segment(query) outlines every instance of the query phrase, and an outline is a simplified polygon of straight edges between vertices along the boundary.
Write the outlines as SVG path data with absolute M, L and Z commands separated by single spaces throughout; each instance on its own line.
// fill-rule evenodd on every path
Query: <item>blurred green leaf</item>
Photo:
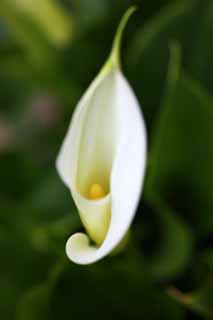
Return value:
M 106 1 L 92 0 L 88 2 L 87 0 L 75 0 L 71 2 L 73 6 L 75 11 L 77 12 L 76 14 L 79 24 L 79 19 L 81 24 L 84 24 L 89 27 L 95 23 L 97 23 L 97 19 L 99 21 L 104 18 L 106 18 L 106 16 L 108 12 L 109 7 L 109 3 Z
M 181 49 L 179 44 L 176 42 L 170 46 L 170 59 L 168 67 L 167 75 L 166 80 L 166 85 L 164 90 L 164 94 L 159 110 L 158 115 L 156 116 L 152 131 L 151 143 L 151 150 L 149 154 L 147 176 L 145 188 L 145 194 L 148 199 L 151 199 L 156 196 L 156 190 L 154 184 L 154 179 L 158 172 L 158 158 L 161 152 L 161 144 L 163 140 L 165 134 L 161 132 L 164 128 L 166 124 L 164 122 L 168 121 L 168 110 L 170 110 L 174 94 L 178 81 L 180 77 L 181 67 Z M 160 128 L 163 127 L 163 129 Z
M 192 234 L 189 228 L 186 224 L 177 213 L 173 211 L 160 201 L 156 199 L 152 201 L 152 206 L 156 211 L 159 218 L 160 230 L 160 234 L 156 251 L 158 253 L 153 253 L 149 259 L 147 259 L 148 269 L 152 277 L 157 280 L 163 281 L 176 277 L 182 273 L 191 261 L 192 256 L 193 252 L 193 239 Z
M 11 7 L 15 9 L 17 15 L 25 15 L 29 16 L 31 20 L 35 22 L 41 30 L 42 29 L 48 36 L 48 37 L 54 44 L 58 45 L 65 44 L 69 40 L 72 34 L 73 24 L 73 19 L 70 11 L 68 16 L 59 1 L 51 0 L 39 0 L 35 1 L 23 0 L 7 0 Z
M 26 294 L 21 302 L 18 307 L 17 316 L 17 320 L 26 320 L 24 319 L 34 320 L 38 319 L 43 320 L 48 319 L 49 296 L 50 295 L 49 288 L 44 286 L 39 286 L 37 287 L 32 289 Z
M 79 216 L 76 211 L 76 214 L 66 216 L 61 219 L 57 219 L 56 221 L 38 225 L 34 224 L 31 228 L 29 227 L 28 233 L 30 242 L 35 249 L 42 252 L 51 252 L 60 254 L 58 255 L 65 254 L 65 245 L 68 238 L 71 234 L 79 230 L 81 224 Z
M 60 4 L 51 0 L 35 1 L 37 2 L 23 0 L 19 1 L 15 0 L 14 1 L 8 0 L 9 1 L 2 0 L 0 11 L 0 15 L 9 27 L 10 29 L 10 34 L 16 38 L 17 42 L 27 50 L 34 62 L 40 63 L 46 59 L 50 59 L 50 46 L 51 42 L 55 45 L 59 45 L 66 44 L 69 39 L 70 41 L 73 27 L 73 20 L 71 14 L 67 15 Z
M 1 288 L 0 293 L 0 314 L 3 319 L 7 320 L 14 319 L 14 314 L 18 299 L 28 287 L 34 286 L 45 279 L 47 271 L 55 260 L 55 257 L 51 256 L 50 253 L 43 254 L 34 251 L 30 245 L 24 233 L 20 233 L 17 229 L 11 226 L 4 226 L 0 228 L 0 284 Z M 17 214 L 14 210 L 12 214 Z M 12 219 L 11 215 L 8 220 Z
M 17 307 L 16 316 L 16 320 L 26 320 L 24 319 L 33 320 L 38 320 L 36 319 L 44 320 L 49 318 L 50 306 L 50 301 L 53 289 L 56 283 L 58 278 L 65 267 L 66 263 L 63 258 L 54 266 L 50 272 L 46 281 L 42 284 L 32 288 L 22 296 Z
M 158 252 L 151 256 L 149 263 L 149 269 L 154 278 L 161 280 L 170 278 L 179 275 L 189 263 L 193 252 L 193 238 L 190 230 L 184 221 L 174 210 L 170 208 L 163 202 L 159 196 L 158 190 L 155 186 L 155 176 L 159 174 L 159 160 L 158 156 L 162 151 L 159 141 L 165 141 L 165 137 L 160 125 L 164 125 L 159 118 L 156 118 L 156 123 L 153 132 L 154 139 L 151 142 L 151 152 L 148 161 L 147 179 L 145 189 L 145 197 L 150 205 L 157 213 L 160 226 L 160 236 L 156 250 Z M 160 118 L 166 117 L 171 100 L 173 97 L 179 76 L 180 70 L 180 48 L 178 43 L 172 43 L 170 51 L 170 59 L 166 83 L 165 95 L 161 107 L 159 108 Z M 164 156 L 167 156 L 164 150 Z
M 183 37 L 186 37 L 186 30 L 190 20 L 190 15 L 194 7 L 195 1 L 186 0 L 182 1 L 174 1 L 170 2 L 146 22 L 138 29 L 133 38 L 132 42 L 129 46 L 127 60 L 130 80 L 140 100 L 148 128 L 150 129 L 159 106 L 159 102 L 163 94 L 169 59 L 169 47 L 172 42 L 177 41 L 182 43 Z M 186 40 L 190 43 L 190 38 Z
M 46 223 L 52 221 L 57 218 L 61 219 L 69 211 L 71 212 L 76 210 L 72 199 L 69 191 L 63 184 L 57 175 L 57 173 L 53 163 L 51 166 L 50 171 L 46 170 L 46 176 L 42 171 L 42 180 L 40 176 L 38 185 L 34 184 L 34 188 L 25 200 L 28 204 L 30 206 L 37 212 L 37 217 L 34 217 L 36 221 L 42 222 Z
M 116 319 L 139 319 L 145 315 L 149 315 L 150 320 L 155 320 L 165 319 L 165 315 L 170 319 L 182 319 L 183 315 L 182 309 L 162 292 L 150 285 L 148 276 L 144 271 L 143 267 L 138 265 L 138 262 L 130 259 L 115 258 L 103 261 L 93 266 L 77 266 L 71 263 L 61 275 L 57 284 L 54 288 L 50 308 L 50 317 L 52 320 L 69 315 L 74 318 L 79 319 L 86 317 L 93 318 L 101 317 L 103 319 L 114 318 L 116 314 Z
M 177 24 L 179 28 L 179 19 L 191 9 L 195 2 L 191 0 L 185 0 L 181 1 L 175 1 L 169 4 L 162 9 L 153 17 L 140 28 L 134 36 L 132 43 L 129 49 L 129 57 L 132 64 L 136 64 L 140 62 L 141 57 L 145 52 L 152 45 L 153 41 L 158 41 L 157 37 L 163 32 L 167 33 L 169 28 L 173 29 L 173 24 Z
M 211 233 L 213 229 L 213 216 L 208 213 L 213 211 L 213 190 L 211 186 L 213 178 L 211 168 L 213 160 L 213 147 L 211 139 L 213 132 L 213 117 L 212 100 L 201 86 L 185 74 L 182 74 L 174 83 L 172 91 L 171 88 L 172 80 L 169 80 L 169 88 L 161 108 L 153 130 L 151 145 L 146 193 L 148 197 L 153 193 L 156 193 L 165 200 L 179 212 L 183 214 L 185 219 L 189 221 L 198 235 L 206 235 Z
M 186 66 L 190 73 L 197 79 L 212 93 L 213 87 L 213 62 L 212 58 L 213 54 L 213 44 L 212 40 L 213 24 L 212 25 L 213 17 L 213 4 L 211 0 L 207 0 L 204 2 L 199 0 L 199 4 L 197 12 L 194 15 L 191 23 L 196 36 L 193 36 L 190 44 L 187 48 L 189 54 L 186 60 Z
M 37 26 L 33 23 L 29 17 L 24 14 L 19 14 L 14 6 L 9 1 L 2 0 L 0 10 L 0 16 L 9 28 L 10 33 L 11 37 L 15 40 L 20 47 L 20 49 L 25 50 L 27 55 L 34 63 L 39 64 L 49 57 L 50 53 L 48 44 L 47 40 L 43 34 L 39 31 Z

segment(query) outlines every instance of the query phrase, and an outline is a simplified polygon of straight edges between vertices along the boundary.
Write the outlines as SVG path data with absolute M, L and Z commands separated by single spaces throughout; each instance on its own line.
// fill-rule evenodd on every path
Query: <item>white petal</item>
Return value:
M 57 160 L 57 167 L 60 174 L 65 183 L 70 189 L 84 225 L 91 238 L 98 244 L 102 243 L 108 230 L 111 213 L 111 206 L 109 190 L 110 190 L 110 178 L 113 160 L 116 148 L 116 134 L 115 130 L 118 123 L 116 113 L 116 107 L 114 106 L 115 72 L 107 66 L 101 72 L 97 79 L 90 87 L 79 103 Z M 105 198 L 97 201 L 92 201 L 87 199 L 87 193 L 90 186 L 95 183 L 98 183 L 103 186 L 107 194 Z
M 109 129 L 107 132 L 115 143 L 115 149 L 111 150 L 110 157 L 113 156 L 110 177 L 110 192 L 109 199 L 111 207 L 111 216 L 108 231 L 105 239 L 100 247 L 95 247 L 90 245 L 88 236 L 82 233 L 78 233 L 70 237 L 66 246 L 66 251 L 69 258 L 73 261 L 80 264 L 87 264 L 95 262 L 110 253 L 120 242 L 125 235 L 135 214 L 141 191 L 144 176 L 146 157 L 146 132 L 144 123 L 136 97 L 123 76 L 120 71 L 112 68 L 109 72 L 102 73 L 91 86 L 78 106 L 57 162 L 57 167 L 65 183 L 70 187 L 71 191 L 76 190 L 74 181 L 77 175 L 76 151 L 78 147 L 85 112 L 88 107 L 88 103 L 101 82 L 105 83 L 111 83 L 110 89 L 113 94 L 113 101 L 112 106 L 109 103 L 111 97 L 106 97 L 108 107 L 113 107 L 109 114 L 112 114 L 111 120 L 115 119 L 116 123 L 116 130 L 112 130 L 111 135 Z M 81 198 L 80 202 L 76 201 L 78 207 L 83 203 Z M 103 201 L 107 202 L 105 198 L 99 201 Z M 97 219 L 100 219 L 97 211 Z
M 76 108 L 65 138 L 58 156 L 56 161 L 56 165 L 58 172 L 62 179 L 65 184 L 70 188 L 71 184 L 75 179 L 77 174 L 77 164 L 78 158 L 76 154 L 79 148 L 79 140 L 81 139 L 81 135 L 84 119 L 84 117 L 94 93 L 99 85 L 104 79 L 108 73 L 108 68 L 103 68 L 102 70 L 92 83 L 84 95 L 81 99 Z

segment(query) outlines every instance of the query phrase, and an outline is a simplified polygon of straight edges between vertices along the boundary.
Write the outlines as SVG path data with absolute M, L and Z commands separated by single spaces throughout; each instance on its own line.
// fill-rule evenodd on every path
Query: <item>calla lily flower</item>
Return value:
M 78 211 L 86 233 L 76 233 L 67 240 L 66 253 L 73 262 L 80 264 L 88 264 L 96 262 L 110 253 L 119 245 L 126 234 L 134 217 L 140 197 L 144 177 L 146 157 L 146 130 L 139 104 L 131 88 L 121 72 L 119 55 L 123 30 L 134 8 L 130 8 L 123 17 L 117 31 L 111 53 L 106 63 L 81 99 L 76 108 L 74 115 L 57 159 L 57 169 L 64 183 L 70 190 Z

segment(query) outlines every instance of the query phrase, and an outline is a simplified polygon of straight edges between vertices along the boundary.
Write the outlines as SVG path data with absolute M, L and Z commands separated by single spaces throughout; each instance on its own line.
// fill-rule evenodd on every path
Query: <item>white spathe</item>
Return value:
M 83 96 L 78 104 L 57 160 L 57 169 L 62 179 L 71 192 L 87 234 L 77 233 L 71 236 L 67 241 L 66 250 L 68 257 L 73 261 L 79 264 L 89 264 L 97 261 L 111 252 L 123 239 L 129 228 L 137 208 L 143 184 L 146 159 L 146 131 L 144 122 L 137 99 L 122 73 L 119 66 L 111 57 Z M 95 183 L 102 185 L 106 195 L 100 199 L 92 200 L 88 198 L 88 189 Z M 94 241 L 96 245 L 90 244 L 90 239 Z

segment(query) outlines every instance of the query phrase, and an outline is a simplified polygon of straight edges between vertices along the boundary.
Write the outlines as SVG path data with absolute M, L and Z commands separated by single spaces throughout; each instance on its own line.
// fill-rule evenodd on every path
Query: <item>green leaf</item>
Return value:
M 7 320 L 14 319 L 14 310 L 16 305 L 17 299 L 20 293 L 20 289 L 16 282 L 17 281 L 11 281 L 11 280 L 8 274 L 3 274 L 1 268 L 0 270 L 0 282 L 1 286 L 0 295 L 0 314 L 2 319 Z
M 50 295 L 49 289 L 44 286 L 39 286 L 37 287 L 32 289 L 26 294 L 18 307 L 17 316 L 17 320 L 23 320 L 27 319 L 32 320 L 38 320 L 36 319 L 44 320 L 48 319 L 48 311 Z
M 164 142 L 164 132 L 166 123 L 169 121 L 168 116 L 169 111 L 170 111 L 177 84 L 180 76 L 181 60 L 181 51 L 180 47 L 178 43 L 174 43 L 170 48 L 170 59 L 167 73 L 165 90 L 162 102 L 160 105 L 158 113 L 155 119 L 155 122 L 152 129 L 151 143 L 151 150 L 149 156 L 148 163 L 147 178 L 145 188 L 145 194 L 148 199 L 152 199 L 156 195 L 154 183 L 155 178 L 158 174 L 159 166 L 158 168 L 158 163 L 162 148 L 162 142 Z
M 23 320 L 27 319 L 32 320 L 38 320 L 36 319 L 44 320 L 48 319 L 49 314 L 50 310 L 49 311 L 50 301 L 53 289 L 57 282 L 58 278 L 64 269 L 66 264 L 63 258 L 53 267 L 49 274 L 47 280 L 43 284 L 33 287 L 22 296 L 19 303 L 17 307 L 16 316 L 16 320 Z
M 65 245 L 67 240 L 70 235 L 78 230 L 81 226 L 81 224 L 79 216 L 76 211 L 76 214 L 72 216 L 70 214 L 60 219 L 58 219 L 53 222 L 42 224 L 37 225 L 35 224 L 29 227 L 28 234 L 29 240 L 32 245 L 32 247 L 39 251 L 44 252 L 52 252 L 61 255 L 61 254 L 65 255 Z
M 175 1 L 162 8 L 155 16 L 150 19 L 138 30 L 133 39 L 131 45 L 129 49 L 129 57 L 132 64 L 138 64 L 141 58 L 150 47 L 154 41 L 159 41 L 158 37 L 160 36 L 164 38 L 169 33 L 169 29 L 173 27 L 173 24 L 178 23 L 178 27 L 182 17 L 187 14 L 189 10 L 193 7 L 195 1 L 189 0 L 185 0 L 183 1 Z
M 145 197 L 149 205 L 157 212 L 158 222 L 160 225 L 160 238 L 156 249 L 157 253 L 153 254 L 149 262 L 149 270 L 155 279 L 164 280 L 178 275 L 184 270 L 189 263 L 193 252 L 193 237 L 190 229 L 181 217 L 162 200 L 162 195 L 157 188 L 155 179 L 159 174 L 159 160 L 162 150 L 162 142 L 165 143 L 165 135 L 162 128 L 164 128 L 164 121 L 167 121 L 169 107 L 173 98 L 180 72 L 180 48 L 178 43 L 173 43 L 170 50 L 170 60 L 166 83 L 165 95 L 160 108 L 159 109 L 159 115 L 156 119 L 153 131 L 153 136 L 151 142 L 151 149 L 148 161 L 147 179 L 145 189 Z
M 183 318 L 183 310 L 162 292 L 150 284 L 142 265 L 138 265 L 138 262 L 130 259 L 115 259 L 106 260 L 91 266 L 77 266 L 73 264 L 69 264 L 69 266 L 61 276 L 55 287 L 52 295 L 50 319 L 66 318 L 68 314 L 75 319 L 82 319 L 86 316 L 95 319 L 100 317 L 104 320 L 114 318 L 115 314 L 117 319 L 139 319 L 145 315 L 149 315 L 149 319 L 156 320 L 165 319 L 165 314 L 170 318 L 177 320 Z
M 152 123 L 158 109 L 160 100 L 163 94 L 169 59 L 169 49 L 171 41 L 182 41 L 189 23 L 189 18 L 194 6 L 195 1 L 186 0 L 182 1 L 171 1 L 156 14 L 148 20 L 144 24 L 141 28 L 139 28 L 129 46 L 127 60 L 127 66 L 130 73 L 129 77 L 134 88 L 138 96 L 142 106 L 148 128 L 152 126 Z M 186 40 L 190 43 L 190 39 Z
M 193 237 L 190 229 L 179 215 L 175 212 L 169 208 L 159 200 L 155 199 L 156 200 L 152 200 L 152 206 L 157 213 L 158 218 L 160 226 L 160 235 L 158 240 L 158 244 L 156 249 L 157 253 L 153 253 L 149 259 L 147 259 L 148 269 L 150 273 L 152 278 L 156 280 L 167 280 L 176 277 L 184 271 L 191 261 L 191 259 L 194 247 L 193 244 Z
M 1 4 L 0 15 L 3 21 L 9 28 L 9 34 L 15 41 L 20 48 L 25 51 L 27 56 L 29 57 L 32 62 L 36 63 L 36 65 L 40 65 L 48 57 L 50 57 L 50 48 L 47 40 L 45 36 L 40 32 L 38 28 L 31 20 L 27 15 L 18 13 L 16 9 L 12 4 L 7 1 L 3 0 Z
M 213 88 L 213 62 L 212 58 L 213 54 L 213 44 L 212 40 L 213 24 L 212 25 L 213 17 L 213 4 L 211 0 L 206 0 L 204 6 L 201 0 L 192 20 L 192 25 L 194 32 L 197 35 L 190 38 L 192 38 L 190 46 L 187 47 L 188 53 L 186 63 L 187 68 L 193 76 L 201 82 L 211 93 Z
M 15 10 L 17 15 L 27 15 L 48 37 L 50 41 L 57 45 L 65 44 L 69 40 L 72 33 L 73 19 L 70 13 L 68 16 L 63 8 L 57 1 L 53 0 L 37 0 L 36 2 L 27 0 L 18 1 L 8 0 L 9 5 Z
M 6 320 L 14 319 L 14 314 L 18 299 L 28 287 L 34 286 L 42 281 L 46 276 L 47 271 L 55 259 L 49 253 L 43 254 L 34 251 L 29 244 L 29 242 L 24 233 L 20 233 L 14 226 L 10 226 L 8 221 L 8 225 L 0 226 L 0 282 L 1 286 L 0 299 L 0 313 L 2 318 Z M 11 221 L 11 214 L 16 215 L 16 211 L 11 212 L 12 207 L 9 212 L 9 216 Z
M 149 198 L 153 193 L 157 194 L 184 216 L 190 223 L 199 236 L 207 235 L 211 233 L 213 229 L 213 216 L 211 213 L 213 210 L 213 190 L 212 186 L 213 176 L 212 166 L 213 158 L 213 146 L 211 137 L 213 136 L 213 117 L 212 100 L 201 86 L 185 74 L 182 74 L 174 83 L 172 91 L 171 86 L 172 81 L 168 79 L 167 88 L 165 94 L 165 98 L 156 120 L 151 141 L 151 147 L 149 161 L 149 168 L 145 193 Z

